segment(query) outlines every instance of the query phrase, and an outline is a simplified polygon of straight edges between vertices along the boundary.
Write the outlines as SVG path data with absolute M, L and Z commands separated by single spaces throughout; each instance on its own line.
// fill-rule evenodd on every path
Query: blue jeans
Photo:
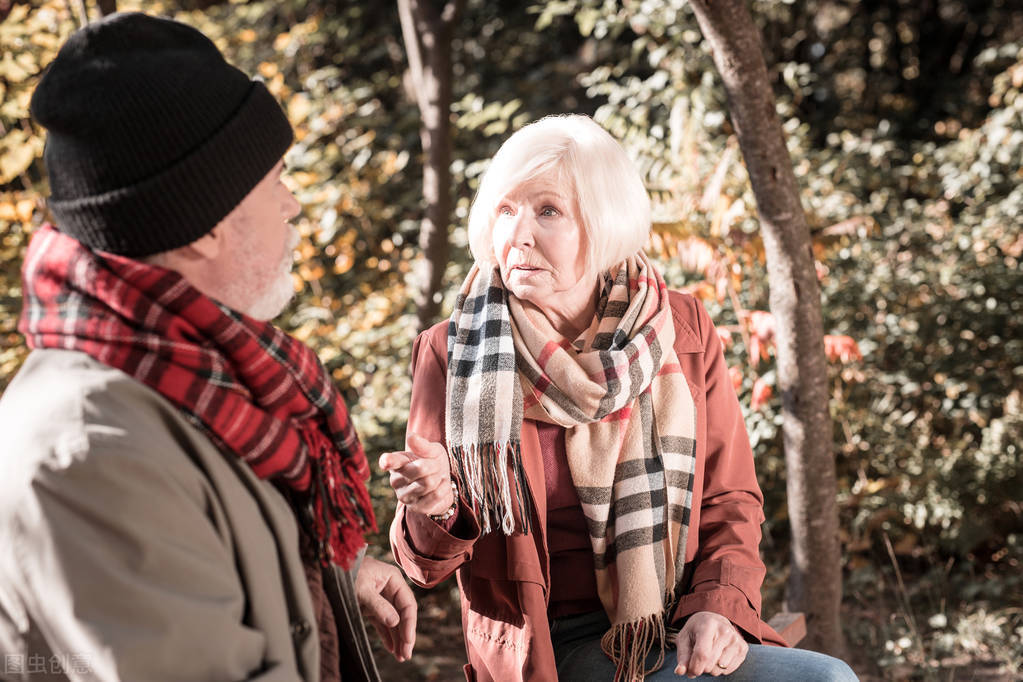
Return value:
M 646 676 L 646 682 L 680 682 L 691 679 L 719 682 L 772 682 L 780 680 L 791 680 L 797 682 L 857 682 L 857 676 L 845 662 L 827 655 L 806 650 L 751 644 L 745 662 L 731 675 L 717 676 L 702 675 L 696 678 L 677 676 L 674 672 L 677 660 L 673 649 L 666 650 L 664 662 L 660 669 Z M 559 682 L 601 682 L 614 680 L 615 666 L 601 650 L 600 639 L 610 626 L 606 614 L 599 612 L 553 620 L 551 630 Z M 657 651 L 648 656 L 648 668 L 656 661 Z

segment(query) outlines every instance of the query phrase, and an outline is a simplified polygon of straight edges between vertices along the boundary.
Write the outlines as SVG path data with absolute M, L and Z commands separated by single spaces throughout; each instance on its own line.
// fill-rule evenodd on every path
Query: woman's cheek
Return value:
M 507 245 L 508 243 L 506 231 L 501 229 L 499 223 L 492 229 L 492 240 L 493 254 L 499 265 L 503 267 L 508 250 Z

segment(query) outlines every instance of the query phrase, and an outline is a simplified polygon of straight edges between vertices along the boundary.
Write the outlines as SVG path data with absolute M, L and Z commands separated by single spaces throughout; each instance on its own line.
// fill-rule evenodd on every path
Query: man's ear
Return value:
M 230 227 L 226 218 L 219 223 L 212 230 L 202 237 L 181 248 L 182 255 L 191 259 L 198 259 L 215 260 L 225 248 L 226 234 Z

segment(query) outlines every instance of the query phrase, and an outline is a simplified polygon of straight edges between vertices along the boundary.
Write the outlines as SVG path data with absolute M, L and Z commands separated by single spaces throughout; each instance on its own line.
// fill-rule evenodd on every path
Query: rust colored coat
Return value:
M 743 631 L 750 642 L 785 645 L 782 638 L 760 619 L 760 588 L 766 571 L 758 552 L 763 519 L 762 496 L 755 475 L 752 454 L 737 398 L 728 374 L 717 333 L 703 306 L 692 297 L 672 291 L 669 298 L 676 326 L 675 349 L 694 397 L 697 415 L 695 480 L 684 578 L 687 588 L 671 619 L 676 623 L 700 610 L 722 614 Z M 549 569 L 546 541 L 546 507 L 545 490 L 543 464 L 535 422 L 525 420 L 521 434 L 521 449 L 527 483 L 534 499 L 533 534 L 508 537 L 497 531 L 483 536 L 471 511 L 462 503 L 453 536 L 432 520 L 399 504 L 391 530 L 391 543 L 396 560 L 413 582 L 430 588 L 456 571 L 461 595 L 462 623 L 469 663 L 465 667 L 467 680 L 557 680 L 547 612 Z M 413 384 L 408 431 L 436 442 L 444 442 L 447 341 L 445 321 L 420 334 L 413 349 Z

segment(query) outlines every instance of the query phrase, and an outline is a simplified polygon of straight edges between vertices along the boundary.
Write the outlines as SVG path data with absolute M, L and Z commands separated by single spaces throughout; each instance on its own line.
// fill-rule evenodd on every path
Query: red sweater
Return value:
M 547 539 L 550 567 L 549 618 L 556 618 L 601 610 L 603 608 L 598 596 L 592 548 L 583 511 L 570 475 L 565 444 L 565 429 L 557 425 L 536 422 L 543 464 L 547 502 Z
M 533 422 L 537 430 L 543 462 L 547 508 L 547 541 L 550 570 L 550 595 L 548 609 L 549 619 L 597 611 L 603 608 L 598 595 L 592 549 L 584 515 L 568 467 L 564 428 L 553 424 Z M 458 514 L 440 524 L 447 532 L 457 535 L 464 533 L 468 523 L 463 514 Z

